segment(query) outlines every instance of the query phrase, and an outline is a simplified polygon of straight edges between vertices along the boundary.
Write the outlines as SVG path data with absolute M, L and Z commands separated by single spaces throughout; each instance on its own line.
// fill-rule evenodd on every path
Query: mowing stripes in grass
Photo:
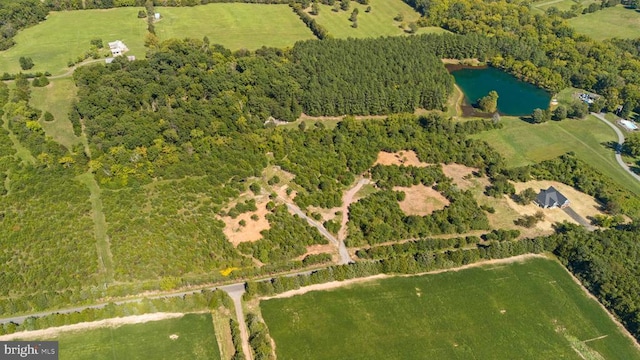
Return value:
M 588 297 L 561 265 L 554 261 L 537 258 L 523 263 L 495 266 L 485 266 L 461 271 L 414 277 L 400 277 L 363 283 L 331 291 L 317 291 L 290 298 L 266 300 L 261 303 L 262 313 L 276 343 L 277 359 L 556 359 L 582 359 L 598 353 L 608 359 L 640 359 L 640 353 L 630 338 L 626 337 L 596 301 Z M 580 356 L 572 346 L 579 345 Z

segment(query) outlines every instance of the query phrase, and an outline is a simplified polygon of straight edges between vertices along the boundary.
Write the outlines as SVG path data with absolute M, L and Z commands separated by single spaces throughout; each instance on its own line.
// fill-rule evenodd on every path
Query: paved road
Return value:
M 640 176 L 632 171 L 626 163 L 622 160 L 621 154 L 622 146 L 625 140 L 624 135 L 620 129 L 610 122 L 606 120 L 603 113 L 592 113 L 591 114 L 605 123 L 615 131 L 618 137 L 618 143 L 615 156 L 617 161 L 621 167 L 631 175 L 637 180 L 640 181 Z
M 596 228 L 587 220 L 574 211 L 571 207 L 567 207 L 563 208 L 564 212 L 577 222 L 584 227 L 589 231 L 594 231 Z
M 246 360 L 252 360 L 252 354 L 251 349 L 249 343 L 249 334 L 243 311 L 242 304 L 242 297 L 245 292 L 245 284 L 243 283 L 234 284 L 225 286 L 221 286 L 220 289 L 226 292 L 233 299 L 236 314 L 239 325 L 240 332 L 243 352 L 244 352 Z
M 318 223 L 314 220 L 307 216 L 299 207 L 294 204 L 288 202 L 284 199 L 282 199 L 286 204 L 288 209 L 297 215 L 304 219 L 312 226 L 318 229 L 320 233 L 324 236 L 330 241 L 338 248 L 339 254 L 341 259 L 340 264 L 345 264 L 353 262 L 350 256 L 344 243 L 340 241 L 330 233 L 326 229 L 322 224 Z

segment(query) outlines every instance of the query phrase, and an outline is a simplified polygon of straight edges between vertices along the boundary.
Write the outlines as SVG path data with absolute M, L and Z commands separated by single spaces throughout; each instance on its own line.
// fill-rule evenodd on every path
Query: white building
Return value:
M 129 50 L 123 42 L 119 40 L 117 40 L 113 42 L 109 42 L 109 47 L 113 57 L 118 56 L 119 56 L 123 54 L 125 52 Z

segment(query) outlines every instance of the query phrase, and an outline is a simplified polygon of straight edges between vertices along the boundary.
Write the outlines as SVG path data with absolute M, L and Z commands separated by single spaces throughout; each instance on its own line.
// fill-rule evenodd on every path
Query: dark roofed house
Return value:
M 569 200 L 556 189 L 552 186 L 547 189 L 540 192 L 537 196 L 535 201 L 540 207 L 545 208 L 552 208 L 556 207 L 563 208 L 569 205 Z

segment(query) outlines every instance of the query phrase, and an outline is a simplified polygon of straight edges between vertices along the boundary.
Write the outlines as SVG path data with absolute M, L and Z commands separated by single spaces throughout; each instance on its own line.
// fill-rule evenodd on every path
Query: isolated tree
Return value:
M 404 17 L 402 13 L 398 13 L 394 19 L 395 21 L 402 22 L 404 19 Z
M 352 27 L 354 28 L 358 28 L 358 23 L 357 18 L 356 20 L 352 22 Z
M 416 22 L 410 22 L 408 26 L 409 28 L 409 33 L 414 34 L 418 31 L 419 28 Z
M 527 205 L 536 198 L 537 194 L 533 188 L 526 188 L 517 195 L 517 203 L 521 204 L 522 205 Z
M 542 123 L 546 122 L 551 119 L 550 118 L 549 112 L 547 110 L 543 110 L 539 108 L 536 108 L 533 112 L 531 116 L 533 122 L 536 123 Z
M 96 47 L 97 49 L 101 49 L 104 47 L 103 42 L 103 40 L 99 38 L 95 38 L 97 39 L 92 39 L 90 42 L 91 45 Z
M 585 103 L 581 101 L 577 101 L 573 102 L 568 110 L 568 116 L 572 118 L 581 119 L 585 117 L 588 114 L 589 110 L 589 106 Z
M 370 13 L 372 9 L 372 8 L 371 6 L 367 6 L 366 10 L 365 11 L 366 13 Z
M 314 1 L 311 7 L 311 15 L 318 15 L 320 10 L 319 6 L 317 1 Z
M 349 10 L 350 6 L 350 0 L 341 0 L 340 4 L 340 8 L 344 11 L 345 11 Z
M 566 106 L 562 105 L 559 105 L 553 112 L 552 119 L 557 121 L 565 119 L 567 117 L 568 113 Z
M 485 96 L 478 100 L 478 106 L 480 110 L 484 112 L 493 113 L 497 111 L 497 106 L 498 96 L 497 92 L 492 90 L 489 94 Z
M 143 10 L 139 10 L 137 17 L 140 18 L 146 18 L 147 16 L 146 12 Z
M 350 16 L 350 21 L 354 22 L 358 20 L 357 19 L 359 12 L 358 8 L 355 8 L 352 12 Z
M 20 57 L 19 60 L 20 65 L 23 71 L 24 70 L 28 70 L 32 68 L 33 68 L 34 64 L 31 58 L 27 57 Z

